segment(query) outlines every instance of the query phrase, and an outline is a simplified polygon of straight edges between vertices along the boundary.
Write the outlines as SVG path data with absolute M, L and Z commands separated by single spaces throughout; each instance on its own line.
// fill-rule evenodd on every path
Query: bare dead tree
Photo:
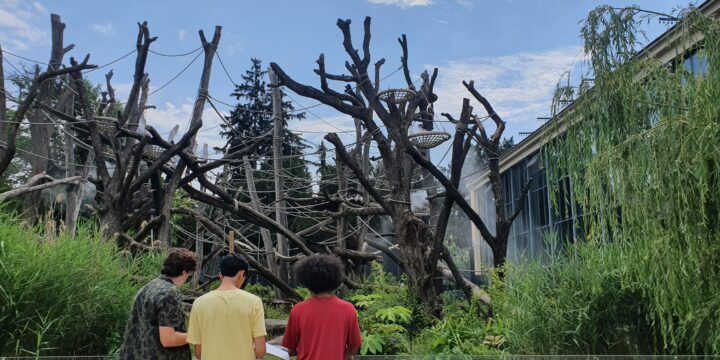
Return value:
M 83 70 L 94 67 L 87 64 L 88 56 L 81 64 L 71 57 L 69 66 L 37 75 L 25 100 L 21 103 L 8 129 L 7 144 L 0 158 L 0 170 L 5 170 L 15 154 L 15 140 L 20 123 L 34 106 L 36 112 L 65 122 L 66 133 L 84 134 L 78 139 L 68 136 L 90 150 L 82 173 L 78 175 L 73 167 L 66 170 L 75 176 L 57 182 L 65 184 L 88 180 L 95 186 L 96 213 L 106 239 L 116 239 L 119 245 L 129 247 L 137 251 L 146 251 L 152 247 L 146 239 L 151 232 L 158 229 L 164 246 L 170 246 L 170 214 L 175 213 L 193 217 L 214 236 L 222 238 L 224 224 L 198 213 L 191 214 L 173 210 L 172 201 L 176 191 L 184 191 L 193 199 L 209 206 L 218 212 L 230 213 L 267 232 L 279 233 L 299 249 L 300 255 L 286 256 L 267 246 L 267 265 L 257 263 L 260 274 L 268 278 L 289 297 L 297 297 L 296 293 L 272 271 L 278 261 L 287 262 L 318 252 L 336 254 L 356 264 L 377 260 L 380 253 L 365 253 L 354 249 L 332 248 L 325 245 L 309 243 L 304 237 L 314 231 L 335 234 L 327 225 L 345 217 L 366 216 L 388 214 L 387 207 L 368 202 L 358 203 L 339 197 L 329 202 L 334 205 L 323 213 L 330 219 L 316 228 L 294 233 L 264 213 L 261 208 L 240 202 L 218 183 L 208 178 L 208 174 L 213 170 L 233 162 L 238 162 L 250 155 L 267 139 L 262 137 L 216 160 L 199 159 L 192 150 L 195 136 L 202 125 L 202 111 L 208 96 L 207 91 L 212 61 L 220 39 L 220 27 L 216 28 L 212 41 L 207 41 L 201 30 L 200 37 L 205 54 L 205 63 L 189 129 L 176 142 L 162 137 L 152 126 L 144 126 L 141 120 L 148 105 L 149 75 L 144 72 L 150 46 L 156 39 L 150 35 L 147 23 L 138 24 L 137 53 L 132 88 L 122 111 L 118 111 L 111 81 L 112 71 L 106 75 L 106 90 L 96 108 L 92 107 L 90 98 L 84 86 Z M 59 107 L 37 99 L 41 86 L 46 80 L 68 73 L 71 78 L 70 87 L 60 96 L 69 99 Z M 33 182 L 9 196 L 51 186 L 55 179 L 43 178 Z M 76 220 L 82 194 L 76 187 L 68 186 L 68 192 L 73 194 L 71 214 Z M 359 243 L 356 229 L 346 226 L 346 237 Z M 83 120 L 78 119 L 73 106 L 67 106 L 75 101 L 81 104 Z M 72 163 L 74 148 L 67 143 L 66 152 L 68 163 Z M 217 247 L 203 259 L 209 260 L 221 253 L 223 247 Z M 347 286 L 354 287 L 359 285 L 348 278 L 344 280 Z M 245 251 L 261 251 L 244 242 L 248 247 Z M 242 231 L 236 231 L 238 237 L 242 239 Z
M 460 117 L 458 121 L 448 114 L 442 114 L 456 125 L 457 130 L 453 146 L 451 174 L 449 179 L 425 156 L 411 147 L 406 148 L 417 163 L 431 173 L 445 187 L 445 203 L 456 202 L 462 210 L 479 230 L 483 238 L 492 249 L 494 266 L 498 268 L 505 264 L 507 253 L 508 239 L 513 222 L 524 208 L 531 181 L 527 181 L 522 190 L 517 208 L 510 214 L 506 214 L 504 206 L 505 202 L 503 187 L 500 176 L 499 159 L 499 148 L 502 135 L 505 129 L 505 123 L 495 111 L 490 102 L 475 89 L 473 81 L 467 82 L 463 81 L 464 86 L 483 107 L 487 113 L 487 117 L 479 117 L 471 113 L 473 109 L 468 99 L 464 99 Z M 490 231 L 479 215 L 464 198 L 459 191 L 461 171 L 471 140 L 475 140 L 488 154 L 488 160 L 489 180 L 493 194 L 496 214 L 495 223 L 495 235 Z M 482 120 L 489 117 L 495 123 L 495 129 L 492 135 L 488 136 Z M 446 213 L 441 213 L 441 219 L 445 217 L 441 225 L 446 226 L 449 215 L 449 208 Z M 464 138 L 465 145 L 461 148 L 458 139 Z M 438 232 L 443 233 L 442 228 L 438 228 Z M 472 131 L 467 130 L 470 125 Z
M 280 78 L 282 84 L 300 95 L 317 100 L 359 120 L 377 145 L 390 192 L 385 196 L 371 182 L 359 158 L 348 153 L 338 134 L 330 133 L 324 138 L 335 146 L 338 160 L 348 167 L 379 209 L 390 216 L 396 234 L 401 255 L 398 259 L 408 276 L 411 289 L 434 315 L 441 315 L 441 304 L 434 278 L 437 273 L 452 278 L 468 297 L 479 290 L 461 275 L 444 243 L 445 234 L 453 205 L 457 203 L 479 229 L 483 236 L 498 254 L 497 259 L 502 260 L 507 247 L 507 232 L 517 213 L 496 221 L 500 232 L 497 236 L 491 233 L 481 218 L 470 206 L 459 191 L 462 167 L 473 140 L 481 140 L 480 144 L 490 150 L 496 147 L 505 125 L 487 101 L 473 93 L 476 99 L 482 103 L 497 125 L 496 133 L 488 139 L 481 123 L 476 122 L 467 98 L 465 98 L 460 121 L 456 121 L 456 130 L 453 138 L 450 178 L 444 175 L 429 159 L 429 152 L 418 150 L 408 137 L 408 130 L 414 119 L 418 119 L 426 130 L 432 130 L 433 104 L 437 99 L 433 89 L 437 75 L 437 68 L 431 74 L 424 72 L 420 77 L 421 82 L 418 88 L 411 77 L 408 65 L 408 42 L 404 34 L 399 40 L 402 50 L 401 62 L 407 88 L 381 91 L 380 72 L 384 58 L 374 64 L 374 78 L 370 74 L 370 17 L 364 20 L 364 34 L 361 53 L 353 45 L 350 29 L 350 20 L 338 20 L 337 24 L 343 35 L 343 47 L 351 60 L 344 63 L 349 74 L 330 74 L 326 72 L 324 55 L 320 54 L 315 72 L 320 78 L 320 89 L 296 82 L 277 63 L 270 64 Z M 431 212 L 428 218 L 412 212 L 410 198 L 413 171 L 417 163 L 421 165 L 425 179 L 437 178 L 446 191 L 438 193 L 431 181 L 426 183 Z M 343 92 L 332 90 L 327 80 L 347 83 Z M 374 117 L 384 125 L 386 132 L 381 131 Z M 439 267 L 440 258 L 445 262 L 446 267 Z
M 205 55 L 204 63 L 200 81 L 200 85 L 190 121 L 190 127 L 198 126 L 198 128 L 202 126 L 202 114 L 205 104 L 213 61 L 215 57 L 215 52 L 219 44 L 221 33 L 221 27 L 217 26 L 211 42 L 207 41 L 202 30 L 199 33 Z M 164 193 L 163 205 L 159 213 L 168 217 L 172 201 L 172 199 L 187 166 L 186 161 L 181 158 L 173 174 L 165 186 Z M 159 239 L 162 246 L 167 247 L 170 245 L 170 225 L 169 221 L 162 224 L 159 230 Z M 195 141 L 195 137 L 194 135 L 189 139 L 191 148 Z
M 72 66 L 58 69 L 59 70 L 48 70 L 35 76 L 32 82 L 25 98 L 19 103 L 14 115 L 6 129 L 7 131 L 2 153 L 0 156 L 0 175 L 5 172 L 16 154 L 17 149 L 16 140 L 20 126 L 33 106 L 38 106 L 48 108 L 50 107 L 41 103 L 36 103 L 39 94 L 44 83 L 56 77 L 73 72 L 98 67 L 95 65 L 88 64 L 89 54 L 81 63 L 77 63 Z
M 30 158 L 31 170 L 31 175 L 43 173 L 47 171 L 52 160 L 50 150 L 51 137 L 55 130 L 54 126 L 49 123 L 49 119 L 43 114 L 41 110 L 35 109 L 28 116 L 28 120 L 30 124 L 31 146 L 32 151 L 35 155 Z M 65 24 L 61 22 L 60 16 L 56 14 L 51 14 L 51 50 L 50 59 L 48 64 L 47 71 L 56 71 L 61 68 L 63 56 L 68 52 L 74 48 L 74 44 L 64 47 L 63 39 Z M 53 81 L 48 80 L 40 84 L 36 101 L 50 105 L 53 97 L 56 96 L 57 86 L 54 86 Z M 40 196 L 40 192 L 32 192 L 25 196 L 24 201 L 25 214 L 29 219 L 33 219 L 38 215 L 36 212 L 39 208 Z M 62 100 L 69 101 L 73 97 L 66 97 Z M 65 105 L 59 103 L 56 107 L 62 107 Z M 35 72 L 39 74 L 39 66 Z
M 8 200 L 25 194 L 39 191 L 51 187 L 64 184 L 72 183 L 76 183 L 82 180 L 80 176 L 70 177 L 57 180 L 44 173 L 40 174 L 37 174 L 32 177 L 22 186 L 0 194 L 0 202 Z
M 384 196 L 372 184 L 357 159 L 350 155 L 338 135 L 330 133 L 324 138 L 334 145 L 339 160 L 349 168 L 371 197 L 385 213 L 389 214 L 397 237 L 401 255 L 400 260 L 408 276 L 411 289 L 422 301 L 430 313 L 440 316 L 441 306 L 438 289 L 434 281 L 438 261 L 442 252 L 442 238 L 437 236 L 429 224 L 414 213 L 411 208 L 412 177 L 415 163 L 405 149 L 412 146 L 406 135 L 416 112 L 431 105 L 438 97 L 432 92 L 437 71 L 433 71 L 433 76 L 423 76 L 421 88 L 417 92 L 405 61 L 407 43 L 404 36 L 399 40 L 404 50 L 403 67 L 409 88 L 380 92 L 380 70 L 384 60 L 376 62 L 374 82 L 369 74 L 370 58 L 370 18 L 366 17 L 364 24 L 364 36 L 362 46 L 362 55 L 354 48 L 350 31 L 350 20 L 338 20 L 337 24 L 343 34 L 343 45 L 351 60 L 344 64 L 350 75 L 328 74 L 325 69 L 325 59 L 322 53 L 317 61 L 318 67 L 315 72 L 320 76 L 320 89 L 296 82 L 275 63 L 270 64 L 280 78 L 281 83 L 300 95 L 317 100 L 361 121 L 363 126 L 371 135 L 378 147 L 390 190 L 388 196 Z M 354 84 L 347 84 L 343 93 L 333 90 L 328 83 L 328 79 Z M 383 133 L 375 120 L 376 114 L 387 130 Z
M 0 142 L 4 143 L 5 139 L 5 129 L 7 126 L 6 120 L 7 104 L 7 100 L 5 84 L 4 63 L 3 59 L 4 55 L 2 50 L 2 46 L 0 44 Z

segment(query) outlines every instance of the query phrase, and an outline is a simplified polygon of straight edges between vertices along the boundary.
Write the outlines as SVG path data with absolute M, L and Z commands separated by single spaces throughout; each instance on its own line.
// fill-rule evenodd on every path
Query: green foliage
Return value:
M 720 26 L 717 19 L 708 18 L 695 10 L 682 11 L 677 29 L 686 32 L 671 45 L 693 50 L 695 40 L 702 34 L 703 42 L 698 54 L 709 65 L 706 75 L 691 74 L 682 63 L 683 53 L 670 65 L 637 56 L 638 21 L 636 11 L 601 7 L 590 13 L 582 32 L 594 75 L 594 87 L 574 103 L 574 116 L 563 123 L 570 125 L 564 136 L 552 142 L 545 150 L 548 157 L 548 173 L 551 184 L 567 174 L 573 181 L 574 196 L 583 215 L 588 245 L 579 246 L 577 258 L 565 259 L 547 269 L 537 267 L 515 272 L 520 276 L 509 290 L 520 298 L 507 316 L 513 321 L 512 329 L 521 334 L 509 341 L 520 351 L 535 352 L 719 353 L 720 349 L 720 323 L 707 320 L 720 315 L 720 191 L 720 121 Z
M 425 329 L 412 339 L 410 353 L 420 355 L 432 354 L 443 355 L 495 355 L 504 353 L 505 334 L 507 330 L 502 320 L 496 319 L 487 320 L 480 316 L 481 301 L 475 298 L 470 304 L 463 298 L 452 298 L 447 295 L 444 299 L 445 306 L 443 319 L 435 321 L 431 326 Z
M 638 284 L 629 282 L 631 268 L 635 266 L 617 243 L 599 247 L 592 243 L 578 244 L 576 256 L 568 256 L 559 258 L 547 268 L 537 263 L 531 263 L 509 267 L 508 272 L 513 279 L 504 286 L 502 299 L 494 297 L 497 312 L 510 329 L 506 335 L 511 352 L 519 354 L 584 354 L 588 353 L 633 354 L 651 353 L 658 338 L 649 316 L 648 299 L 643 297 Z M 497 290 L 493 295 L 501 293 Z
M 410 322 L 412 311 L 404 307 L 400 306 L 394 306 L 392 307 L 379 309 L 376 313 L 377 318 L 383 322 L 387 323 L 396 324 L 406 324 Z
M 273 206 L 275 199 L 274 167 L 272 140 L 267 136 L 274 129 L 272 93 L 266 82 L 267 71 L 263 67 L 261 60 L 253 58 L 249 68 L 242 77 L 241 83 L 237 84 L 231 96 L 237 99 L 238 103 L 227 118 L 227 122 L 221 125 L 221 136 L 228 141 L 221 150 L 235 152 L 261 138 L 266 137 L 252 156 L 248 160 L 259 200 L 264 206 Z M 284 176 L 284 185 L 287 197 L 310 198 L 312 190 L 312 179 L 308 171 L 308 163 L 301 155 L 309 146 L 301 136 L 284 126 L 281 150 L 283 158 L 281 159 Z M 232 186 L 240 191 L 237 195 L 239 201 L 247 202 L 251 200 L 247 191 L 247 178 L 244 165 L 242 161 L 225 168 L 226 173 L 222 175 Z M 305 214 L 298 214 L 291 211 L 287 217 L 288 228 L 292 231 L 297 232 L 316 223 Z M 296 111 L 291 101 L 285 100 L 280 105 L 284 122 L 305 119 L 305 113 Z M 247 237 L 261 247 L 263 243 L 258 232 Z M 230 214 L 231 219 L 243 225 L 246 220 Z
M 387 354 L 394 354 L 403 351 L 407 348 L 407 338 L 404 336 L 407 331 L 405 327 L 412 320 L 412 311 L 402 306 L 396 306 L 384 307 L 383 296 L 378 294 L 373 294 L 373 296 L 356 295 L 350 299 L 362 310 L 359 315 L 359 320 L 363 341 L 360 351 L 360 355 Z M 362 308 L 359 304 L 363 304 Z
M 138 288 L 157 274 L 162 258 L 160 254 L 141 257 L 134 257 L 125 252 L 117 252 L 114 245 L 103 241 L 95 229 L 85 226 L 79 227 L 76 238 L 63 235 L 52 241 L 41 238 L 42 229 L 30 229 L 5 214 L 0 219 L 0 327 L 3 335 L 0 339 L 0 355 L 44 356 L 49 355 L 86 355 L 107 354 L 116 350 L 119 344 L 133 297 Z
M 248 284 L 244 286 L 243 290 L 251 293 L 257 296 L 266 301 L 273 299 L 275 294 L 272 287 L 263 285 L 258 283 L 254 284 Z
M 407 351 L 409 343 L 407 336 L 409 335 L 410 325 L 416 322 L 414 316 L 413 305 L 406 286 L 400 283 L 390 275 L 382 271 L 381 265 L 374 263 L 372 274 L 367 280 L 370 287 L 359 290 L 349 298 L 358 309 L 358 319 L 362 333 L 363 343 L 360 350 L 361 355 L 386 354 L 397 354 Z
M 295 289 L 297 293 L 305 299 L 309 299 L 311 296 L 312 295 L 308 288 L 300 287 Z
M 281 305 L 273 305 L 270 301 L 276 298 L 275 293 L 272 287 L 257 283 L 255 284 L 248 284 L 243 289 L 259 297 L 263 300 L 265 315 L 265 319 L 287 319 L 289 316 L 289 307 Z

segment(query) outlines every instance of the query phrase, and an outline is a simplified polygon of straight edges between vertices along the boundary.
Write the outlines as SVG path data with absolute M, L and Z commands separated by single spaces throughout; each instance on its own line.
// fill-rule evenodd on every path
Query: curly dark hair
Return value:
M 172 248 L 168 251 L 168 255 L 164 262 L 161 272 L 161 274 L 171 277 L 176 277 L 182 274 L 183 270 L 190 272 L 196 270 L 197 266 L 197 259 L 195 253 L 185 248 Z
M 340 287 L 343 279 L 344 267 L 342 262 L 337 256 L 329 255 L 315 254 L 300 260 L 294 266 L 296 277 L 301 284 L 306 287 L 314 294 L 329 292 L 333 291 Z

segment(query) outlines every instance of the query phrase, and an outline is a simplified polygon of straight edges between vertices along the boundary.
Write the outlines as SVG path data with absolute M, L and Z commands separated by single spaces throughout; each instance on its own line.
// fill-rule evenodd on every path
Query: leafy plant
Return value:
M 62 235 L 50 242 L 41 236 L 45 231 L 41 228 L 28 228 L 9 215 L 0 215 L 0 327 L 2 331 L 0 338 L 0 355 L 15 356 L 84 355 L 109 354 L 117 349 L 123 332 L 132 300 L 136 292 L 148 279 L 157 275 L 162 255 L 149 255 L 145 257 L 135 257 L 125 252 L 118 252 L 114 245 L 103 241 L 96 230 L 86 224 L 79 227 L 77 237 Z
M 587 234 L 587 244 L 577 245 L 576 256 L 561 259 L 547 268 L 537 265 L 516 268 L 516 277 L 507 286 L 505 316 L 511 329 L 508 340 L 515 351 L 533 353 L 622 353 L 703 354 L 720 352 L 720 326 L 717 321 L 707 321 L 720 315 L 720 191 L 719 105 L 720 89 L 720 22 L 692 7 L 677 14 L 677 38 L 671 42 L 672 49 L 684 49 L 669 64 L 638 52 L 637 41 L 641 34 L 641 9 L 604 6 L 591 11 L 582 31 L 595 85 L 573 103 L 572 118 L 553 122 L 552 126 L 567 126 L 563 136 L 553 139 L 545 149 L 549 184 L 556 184 L 567 175 L 572 179 L 574 204 L 582 216 L 583 232 Z M 688 61 L 706 64 L 706 71 L 694 73 Z

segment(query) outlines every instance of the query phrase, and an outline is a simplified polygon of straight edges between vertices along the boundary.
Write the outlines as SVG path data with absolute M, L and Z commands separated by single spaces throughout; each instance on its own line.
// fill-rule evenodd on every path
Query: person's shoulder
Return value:
M 204 294 L 196 298 L 193 302 L 193 308 L 195 308 L 197 306 L 202 306 L 202 304 L 206 303 L 209 299 L 213 297 L 213 292 L 211 291 L 209 292 Z
M 161 297 L 179 295 L 179 290 L 172 284 L 160 277 L 159 277 L 152 280 L 145 285 L 145 292 L 150 295 L 156 297 Z
M 245 298 L 248 299 L 253 302 L 258 302 L 262 303 L 262 298 L 256 295 L 242 289 L 239 289 L 239 293 Z
M 338 297 L 335 297 L 335 301 L 337 305 L 337 306 L 346 311 L 351 312 L 349 311 L 356 312 L 355 307 L 352 303 L 342 299 Z
M 350 302 L 345 300 L 338 297 L 334 297 L 336 303 L 337 303 L 345 307 L 349 307 L 354 309 L 354 305 Z
M 209 311 L 220 303 L 226 302 L 222 299 L 228 295 L 225 292 L 217 290 L 212 290 L 200 296 L 194 300 L 193 305 L 193 310 L 195 308 Z
M 294 304 L 293 307 L 291 309 L 291 315 L 293 312 L 296 313 L 301 312 L 310 305 L 309 299 L 307 299 Z

